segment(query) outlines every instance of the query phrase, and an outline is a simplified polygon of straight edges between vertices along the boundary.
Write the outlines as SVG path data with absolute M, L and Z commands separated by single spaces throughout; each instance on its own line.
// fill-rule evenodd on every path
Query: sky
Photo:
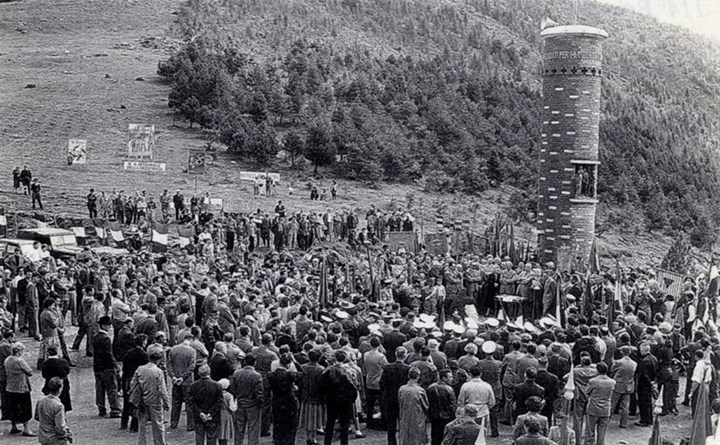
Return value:
M 685 27 L 696 33 L 702 34 L 720 42 L 720 0 L 596 0 L 600 2 L 629 8 L 642 13 L 650 15 L 662 21 Z

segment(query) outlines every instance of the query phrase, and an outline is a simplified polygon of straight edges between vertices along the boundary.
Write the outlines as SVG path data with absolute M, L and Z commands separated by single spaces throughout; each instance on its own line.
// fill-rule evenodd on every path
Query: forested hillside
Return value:
M 526 191 L 526 201 L 517 203 L 533 210 L 540 128 L 540 21 L 547 16 L 561 23 L 571 23 L 572 0 L 188 0 L 179 12 L 174 32 L 189 43 L 169 60 L 161 63 L 157 71 L 174 85 L 168 103 L 191 123 L 205 127 L 243 160 L 261 165 L 271 163 L 281 148 L 333 173 L 365 181 L 416 181 L 433 190 L 475 193 L 504 182 Z M 689 33 L 622 9 L 581 1 L 579 22 L 605 28 L 612 36 L 606 41 L 601 130 L 601 167 L 598 188 L 605 223 L 623 230 L 688 231 L 695 246 L 709 245 L 720 222 L 720 192 L 717 131 L 720 78 L 719 47 Z

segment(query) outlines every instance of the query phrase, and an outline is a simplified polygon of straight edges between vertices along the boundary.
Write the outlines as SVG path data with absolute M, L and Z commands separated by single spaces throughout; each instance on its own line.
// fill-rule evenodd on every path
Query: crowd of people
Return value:
M 41 193 L 42 187 L 38 178 L 37 177 L 33 178 L 31 170 L 25 165 L 21 171 L 19 167 L 15 167 L 12 172 L 13 178 L 13 190 L 15 194 L 22 193 L 31 197 L 32 208 L 36 210 L 36 203 L 38 208 L 43 211 L 43 207 Z
M 73 408 L 68 376 L 75 371 L 71 353 L 81 349 L 92 358 L 98 416 L 118 420 L 120 428 L 138 434 L 138 444 L 145 444 L 148 420 L 155 445 L 165 444 L 165 420 L 169 411 L 169 427 L 193 430 L 198 444 L 257 444 L 260 437 L 271 436 L 276 445 L 332 443 L 337 432 L 342 445 L 372 429 L 384 430 L 389 445 L 451 445 L 473 443 L 478 436 L 498 437 L 500 424 L 510 425 L 515 444 L 557 443 L 566 436 L 571 444 L 601 445 L 615 412 L 619 428 L 652 425 L 654 397 L 662 391 L 662 415 L 678 414 L 677 397 L 695 409 L 704 391 L 714 401 L 719 395 L 720 338 L 712 322 L 697 323 L 708 304 L 705 279 L 688 279 L 678 301 L 662 291 L 651 270 L 627 271 L 622 277 L 597 272 L 585 278 L 549 263 L 513 264 L 509 259 L 480 254 L 432 255 L 423 248 L 394 250 L 382 243 L 383 231 L 404 228 L 405 212 L 386 215 L 374 208 L 365 213 L 366 231 L 378 244 L 369 254 L 348 249 L 346 254 L 313 243 L 312 239 L 352 241 L 354 211 L 315 221 L 322 230 L 294 238 L 266 228 L 265 214 L 231 216 L 200 212 L 194 220 L 195 235 L 188 244 L 158 255 L 141 246 L 125 257 L 85 257 L 31 261 L 17 252 L 3 259 L 0 292 L 0 378 L 2 419 L 11 422 L 10 432 L 32 437 L 32 391 L 28 378 L 38 369 L 46 381 L 34 413 L 41 443 L 67 443 L 73 439 L 65 414 Z M 38 361 L 30 367 L 21 335 L 38 341 Z M 521 308 L 511 312 L 503 305 L 502 295 L 518 295 Z M 293 220 L 279 202 L 274 218 Z M 69 347 L 65 335 L 71 324 L 79 328 Z M 564 395 L 567 380 L 574 382 L 571 402 Z M 686 374 L 689 383 L 679 396 L 680 376 Z M 120 220 L 120 206 L 112 206 L 113 216 Z M 112 192 L 110 204 L 125 195 Z M 629 417 L 640 415 L 632 426 Z

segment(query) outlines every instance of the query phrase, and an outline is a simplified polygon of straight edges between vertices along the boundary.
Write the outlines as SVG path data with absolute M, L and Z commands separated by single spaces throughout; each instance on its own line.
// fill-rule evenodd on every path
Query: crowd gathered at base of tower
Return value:
M 364 438 L 368 430 L 384 430 L 389 445 L 450 445 L 492 441 L 509 425 L 514 444 L 604 444 L 607 429 L 651 427 L 656 416 L 677 416 L 683 404 L 707 414 L 720 409 L 720 335 L 715 325 L 718 289 L 716 276 L 686 277 L 679 295 L 670 295 L 652 269 L 558 270 L 554 262 L 539 264 L 531 252 L 521 261 L 502 252 L 432 253 L 421 243 L 413 249 L 385 244 L 385 232 L 412 228 L 412 215 L 402 211 L 386 213 L 373 207 L 362 214 L 364 227 L 354 211 L 334 213 L 330 219 L 315 212 L 312 229 L 276 230 L 280 221 L 302 220 L 279 203 L 274 215 L 212 213 L 211 207 L 199 205 L 189 220 L 159 209 L 163 219 L 194 229 L 188 244 L 172 244 L 158 252 L 147 236 L 139 236 L 124 255 L 104 256 L 87 251 L 75 257 L 60 257 L 48 252 L 30 258 L 17 250 L 1 259 L 0 314 L 0 377 L 2 416 L 13 434 L 38 437 L 41 443 L 68 443 L 81 427 L 72 416 L 72 400 L 79 390 L 69 385 L 79 354 L 92 357 L 97 414 L 146 443 L 145 431 L 150 428 L 155 445 L 166 444 L 166 427 L 193 430 L 199 443 L 253 444 L 270 435 L 274 444 L 348 443 L 350 437 Z M 29 386 L 29 377 L 39 372 L 46 381 L 41 390 Z M 38 349 L 37 363 L 27 363 L 27 347 Z M 351 233 L 368 234 L 361 241 Z

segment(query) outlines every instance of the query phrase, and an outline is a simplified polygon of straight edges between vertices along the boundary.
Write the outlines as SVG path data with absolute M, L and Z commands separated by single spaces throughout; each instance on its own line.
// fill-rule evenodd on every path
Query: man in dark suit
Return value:
M 263 403 L 263 377 L 254 369 L 255 361 L 255 355 L 249 354 L 244 358 L 245 366 L 241 369 L 236 370 L 231 378 L 231 382 L 228 391 L 235 396 L 237 403 L 237 410 L 235 414 L 235 433 L 236 443 L 242 443 L 247 431 L 248 444 L 258 444 L 260 436 L 260 420 Z
M 549 274 L 544 284 L 543 289 L 543 298 L 542 296 L 543 309 L 542 314 L 547 315 L 554 315 L 554 309 L 557 299 L 557 283 L 555 279 L 553 270 L 548 270 L 543 273 Z
M 209 363 L 211 371 L 211 379 L 217 382 L 222 379 L 229 379 L 232 375 L 234 371 L 231 361 L 226 356 L 227 348 L 223 342 L 219 341 L 215 343 L 214 351 Z
M 399 331 L 399 328 L 402 323 L 402 319 L 396 319 L 392 321 L 392 330 L 383 336 L 383 347 L 385 348 L 387 361 L 392 364 L 395 360 L 395 352 L 397 348 L 403 345 L 407 341 L 407 337 Z
M 185 401 L 186 409 L 186 426 L 189 431 L 194 430 L 194 420 L 192 402 L 190 395 L 190 388 L 194 379 L 194 372 L 196 361 L 196 350 L 190 345 L 195 337 L 189 332 L 185 337 L 182 343 L 174 346 L 169 351 L 167 363 L 167 371 L 172 381 L 171 400 L 171 415 L 170 428 L 177 428 L 179 422 L 182 405 Z
M 542 357 L 538 360 L 539 364 L 539 368 L 535 382 L 544 389 L 544 399 L 545 403 L 540 413 L 548 419 L 548 424 L 552 426 L 552 417 L 555 403 L 559 396 L 560 386 L 558 377 L 547 371 L 548 360 L 546 357 Z
M 120 368 L 114 357 L 112 347 L 112 343 L 108 333 L 112 326 L 111 318 L 107 316 L 101 316 L 98 321 L 99 329 L 92 339 L 94 355 L 93 366 L 95 378 L 96 404 L 99 412 L 99 416 L 103 417 L 107 414 L 105 404 L 105 400 L 106 394 L 110 407 L 110 418 L 121 418 L 121 411 L 118 399 L 118 395 L 117 374 Z
M 122 372 L 123 406 L 120 429 L 128 429 L 128 421 L 130 421 L 130 432 L 138 432 L 138 417 L 131 414 L 132 406 L 129 400 L 130 398 L 132 378 L 139 367 L 145 365 L 150 361 L 148 355 L 145 351 L 147 340 L 147 336 L 142 334 L 133 337 L 133 347 L 126 352 L 122 359 L 123 367 Z M 129 419 L 132 415 L 132 420 Z
M 472 404 L 467 404 L 464 409 L 465 413 L 464 418 L 457 423 L 447 428 L 443 445 L 474 445 L 481 430 L 480 426 L 475 420 L 479 413 L 477 406 Z
M 653 422 L 653 415 L 652 386 L 657 377 L 659 367 L 657 359 L 652 355 L 650 347 L 646 342 L 640 345 L 640 351 L 641 359 L 637 367 L 637 401 L 640 418 L 636 425 L 639 426 L 650 426 Z
M 526 401 L 533 396 L 538 396 L 541 400 L 544 399 L 544 389 L 535 382 L 537 375 L 537 371 L 535 367 L 530 367 L 525 372 L 525 381 L 515 387 L 514 394 L 514 399 L 515 405 L 513 411 L 513 418 L 517 418 L 517 416 L 527 413 Z
M 605 445 L 605 435 L 609 422 L 611 414 L 611 402 L 616 384 L 614 380 L 607 376 L 608 368 L 604 362 L 599 362 L 596 367 L 598 375 L 590 380 L 587 388 L 588 402 L 586 411 L 588 418 L 585 443 L 589 445 Z
M 401 386 L 407 384 L 408 380 L 408 372 L 410 367 L 404 363 L 408 351 L 404 347 L 400 346 L 394 352 L 395 361 L 385 366 L 380 379 L 381 405 L 383 408 L 383 417 L 386 421 L 386 426 L 388 438 L 388 445 L 397 445 L 396 433 L 399 416 L 399 405 L 398 392 Z
M 193 408 L 196 444 L 216 445 L 219 431 L 221 411 L 223 403 L 223 391 L 220 384 L 210 379 L 210 369 L 208 365 L 201 365 L 198 371 L 200 379 L 192 384 L 189 390 Z
M 637 368 L 637 363 L 630 358 L 631 349 L 627 346 L 623 346 L 620 350 L 622 357 L 614 362 L 611 373 L 616 383 L 611 404 L 613 410 L 620 404 L 619 412 L 620 412 L 619 428 L 627 428 L 628 413 L 631 396 L 635 389 L 635 372 Z

